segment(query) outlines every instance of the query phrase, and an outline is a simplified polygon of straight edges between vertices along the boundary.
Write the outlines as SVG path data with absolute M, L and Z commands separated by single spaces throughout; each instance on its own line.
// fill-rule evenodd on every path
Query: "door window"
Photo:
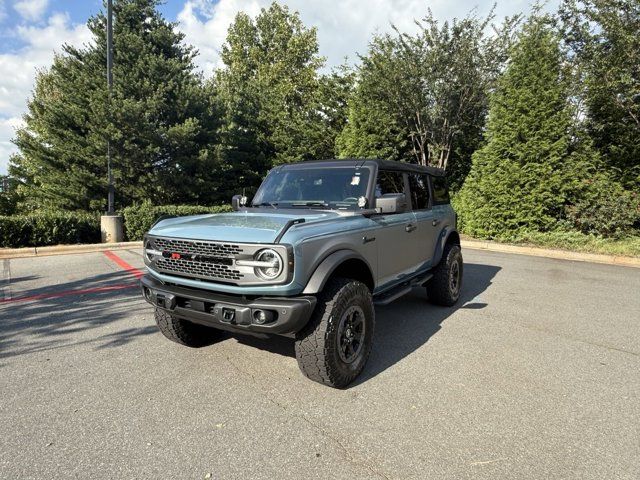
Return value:
M 411 173 L 409 176 L 409 182 L 411 193 L 412 204 L 414 210 L 424 210 L 430 208 L 429 201 L 428 176 L 425 174 Z
M 378 198 L 386 194 L 391 194 L 404 193 L 404 180 L 403 173 L 394 171 L 380 170 L 378 173 L 378 177 L 375 190 L 375 196 Z
M 434 204 L 439 205 L 446 204 L 450 203 L 450 201 L 448 189 L 447 182 L 445 177 L 439 177 L 433 176 L 432 181 L 434 196 Z

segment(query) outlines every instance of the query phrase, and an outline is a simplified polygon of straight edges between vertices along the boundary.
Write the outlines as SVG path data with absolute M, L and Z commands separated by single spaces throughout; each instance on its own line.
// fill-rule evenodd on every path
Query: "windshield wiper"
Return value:
M 261 202 L 261 203 L 251 205 L 254 207 L 264 207 L 269 206 L 275 209 L 277 208 L 278 203 L 265 202 Z
M 328 204 L 323 201 L 308 201 L 306 202 L 295 202 L 291 203 L 291 206 L 296 207 L 306 206 L 307 207 L 329 207 L 329 204 Z

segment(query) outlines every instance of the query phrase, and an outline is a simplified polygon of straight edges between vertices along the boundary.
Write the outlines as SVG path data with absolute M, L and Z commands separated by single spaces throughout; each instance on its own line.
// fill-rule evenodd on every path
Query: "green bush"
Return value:
M 45 212 L 36 214 L 28 215 L 0 216 L 0 247 L 7 247 L 11 248 L 41 246 L 62 244 L 95 243 L 100 241 L 100 222 L 98 216 L 89 213 L 63 212 Z
M 566 207 L 567 220 L 573 228 L 585 234 L 593 234 L 608 237 L 618 238 L 630 232 L 636 223 L 640 222 L 640 199 L 636 193 L 626 190 L 617 182 L 602 174 L 597 174 L 590 179 L 584 181 L 585 185 L 579 199 L 575 204 Z
M 232 210 L 230 205 L 211 206 L 171 205 L 157 206 L 153 206 L 150 202 L 146 202 L 128 207 L 123 210 L 125 228 L 127 238 L 132 241 L 141 240 L 143 236 L 151 227 L 155 221 L 163 215 L 180 216 L 227 212 Z

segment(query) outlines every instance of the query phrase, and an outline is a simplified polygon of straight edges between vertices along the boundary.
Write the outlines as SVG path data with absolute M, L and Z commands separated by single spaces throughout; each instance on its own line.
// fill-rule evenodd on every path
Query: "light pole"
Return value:
M 109 101 L 109 108 L 111 101 L 111 95 L 113 80 L 112 72 L 113 60 L 113 33 L 112 18 L 113 14 L 112 9 L 112 0 L 108 0 L 107 7 L 107 33 L 107 78 Z M 111 166 L 112 161 L 111 156 L 111 151 L 110 138 L 107 138 L 107 164 L 108 186 L 108 207 L 107 214 L 112 215 L 115 213 L 114 208 L 114 198 L 115 194 Z
M 107 137 L 107 166 L 108 188 L 108 208 L 106 214 L 101 217 L 101 237 L 103 243 L 108 243 L 121 242 L 124 240 L 123 217 L 115 213 L 114 199 L 115 195 L 115 191 L 113 183 L 111 146 L 109 137 Z M 112 74 L 113 58 L 113 11 L 112 0 L 108 0 L 107 5 L 107 29 L 106 33 L 107 47 L 107 74 L 108 96 L 108 103 L 107 108 L 111 111 L 111 102 L 113 78 Z

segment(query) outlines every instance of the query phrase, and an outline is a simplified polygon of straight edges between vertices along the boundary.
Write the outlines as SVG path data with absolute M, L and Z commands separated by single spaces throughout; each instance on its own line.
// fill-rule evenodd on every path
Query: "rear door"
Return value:
M 433 203 L 430 193 L 429 184 L 429 175 L 420 173 L 408 173 L 411 200 L 412 206 L 416 221 L 416 239 L 418 243 L 418 247 L 415 254 L 417 258 L 418 269 L 422 270 L 431 267 L 433 257 L 440 228 L 439 223 L 432 207 Z

